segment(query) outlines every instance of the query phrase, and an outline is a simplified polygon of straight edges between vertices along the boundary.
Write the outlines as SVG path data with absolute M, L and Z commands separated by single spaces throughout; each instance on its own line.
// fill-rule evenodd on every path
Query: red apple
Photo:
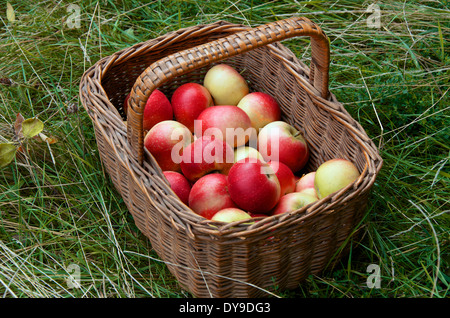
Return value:
M 246 144 L 250 137 L 253 130 L 251 126 L 250 118 L 248 116 L 243 110 L 235 106 L 227 105 L 220 106 L 215 106 L 207 108 L 198 116 L 197 120 L 201 126 L 201 131 L 199 126 L 197 126 L 194 132 L 197 137 L 205 135 L 213 135 L 217 138 L 225 141 L 233 147 L 238 147 Z
M 262 217 L 266 217 L 268 216 L 267 214 L 257 213 L 249 213 L 252 218 Z
M 172 171 L 163 171 L 164 176 L 165 176 L 169 183 L 171 188 L 184 204 L 188 205 L 189 203 L 189 196 L 191 189 L 191 185 L 184 175 L 178 172 Z
M 314 188 L 315 171 L 313 171 L 306 174 L 305 174 L 297 181 L 296 185 L 295 192 L 300 192 L 305 189 L 312 188 Z
M 178 87 L 174 92 L 171 99 L 171 102 L 174 113 L 175 119 L 183 124 L 193 132 L 194 130 L 194 121 L 203 110 L 213 105 L 213 100 L 208 90 L 202 85 L 195 83 L 187 83 Z
M 233 201 L 242 209 L 251 213 L 269 213 L 279 200 L 281 191 L 280 184 L 274 171 L 266 162 L 243 159 L 234 164 L 231 168 L 228 175 L 228 190 Z
M 281 197 L 277 205 L 273 210 L 272 215 L 276 215 L 288 212 L 292 212 L 297 210 L 305 206 L 318 200 L 318 198 L 313 196 L 306 193 L 297 192 L 293 192 L 285 195 Z
M 265 218 L 269 216 L 270 215 L 259 213 L 249 213 L 252 218 Z M 260 219 L 256 220 L 254 221 L 256 222 L 260 220 Z
M 242 98 L 249 93 L 249 88 L 245 79 L 232 67 L 226 64 L 218 64 L 209 69 L 204 78 L 203 85 L 208 89 L 214 100 L 215 105 L 237 105 Z
M 293 173 L 297 172 L 305 166 L 309 158 L 309 150 L 306 141 L 299 131 L 284 121 L 275 121 L 264 126 L 260 131 L 258 137 L 258 149 L 267 162 L 271 160 L 282 162 L 290 168 Z
M 183 149 L 192 142 L 192 135 L 188 128 L 181 123 L 171 120 L 167 120 L 159 123 L 152 127 L 147 133 L 144 139 L 144 145 L 153 156 L 163 171 L 175 171 L 180 172 L 181 170 L 180 163 Z
M 249 117 L 251 121 L 252 127 L 258 131 L 266 125 L 272 122 L 281 120 L 281 110 L 277 102 L 273 97 L 268 94 L 261 92 L 253 92 L 244 96 L 240 101 L 237 106 L 246 112 Z
M 236 204 L 232 200 L 228 192 L 227 176 L 219 173 L 212 173 L 203 176 L 196 182 L 194 184 L 190 193 L 189 200 L 189 205 L 192 210 L 198 214 L 208 219 L 212 218 L 214 214 L 220 210 L 227 208 L 237 208 Z
M 275 173 L 280 183 L 281 195 L 282 196 L 288 193 L 294 192 L 295 188 L 295 180 L 296 182 L 295 176 L 291 170 L 286 165 L 281 162 L 275 161 L 270 161 L 268 164 L 271 166 Z
M 143 117 L 143 131 L 149 131 L 153 126 L 162 121 L 169 120 L 173 120 L 173 109 L 171 104 L 166 95 L 159 90 L 155 89 L 151 94 L 147 100 L 144 110 Z M 127 114 L 129 104 L 130 92 L 126 97 L 124 101 L 123 108 L 125 114 Z
M 130 97 L 130 93 L 128 93 L 124 100 L 123 109 L 123 110 L 125 114 L 126 116 L 127 114 L 128 106 L 128 102 Z
M 238 208 L 228 208 L 221 210 L 214 214 L 212 218 L 213 221 L 218 221 L 228 223 L 245 220 L 250 220 L 252 217 L 246 212 Z
M 144 109 L 143 118 L 143 130 L 146 131 L 150 130 L 153 126 L 160 122 L 173 119 L 173 110 L 170 102 L 164 93 L 156 89 L 152 92 L 147 101 Z
M 182 172 L 191 182 L 195 182 L 203 176 L 212 172 L 217 172 L 227 175 L 234 161 L 234 153 L 233 148 L 225 142 L 219 139 L 215 139 L 210 136 L 204 136 L 197 139 L 184 149 L 182 160 L 180 164 Z
M 323 163 L 317 168 L 315 176 L 315 187 L 317 194 L 320 199 L 340 190 L 355 181 L 360 175 L 360 174 L 357 168 L 351 161 L 344 159 L 332 159 L 327 161 Z

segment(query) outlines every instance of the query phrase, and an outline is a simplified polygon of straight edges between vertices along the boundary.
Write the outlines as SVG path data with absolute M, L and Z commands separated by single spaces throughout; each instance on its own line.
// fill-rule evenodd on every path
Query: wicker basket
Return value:
M 80 83 L 80 100 L 93 122 L 101 160 L 119 193 L 123 198 L 138 227 L 149 239 L 153 248 L 182 286 L 197 297 L 261 297 L 274 288 L 294 288 L 309 275 L 319 273 L 327 266 L 335 262 L 346 249 L 345 241 L 356 232 L 365 210 L 369 193 L 382 164 L 378 151 L 359 123 L 352 118 L 328 89 L 329 40 L 319 27 L 306 18 L 291 18 L 253 28 L 222 21 L 181 29 L 120 51 L 99 61 L 85 72 Z M 324 160 L 339 157 L 351 160 L 361 172 L 360 178 L 344 189 L 292 213 L 265 218 L 250 225 L 240 222 L 223 225 L 197 215 L 179 200 L 170 187 L 155 159 L 143 146 L 142 116 L 146 99 L 156 87 L 170 96 L 177 87 L 186 82 L 201 82 L 207 70 L 218 61 L 234 66 L 248 80 L 251 91 L 263 91 L 275 97 L 282 109 L 282 119 L 293 125 L 304 134 L 312 151 L 305 172 L 315 170 Z M 296 36 L 310 36 L 312 50 L 310 68 L 298 60 L 294 54 L 278 42 Z M 131 90 L 130 106 L 124 123 L 123 101 Z

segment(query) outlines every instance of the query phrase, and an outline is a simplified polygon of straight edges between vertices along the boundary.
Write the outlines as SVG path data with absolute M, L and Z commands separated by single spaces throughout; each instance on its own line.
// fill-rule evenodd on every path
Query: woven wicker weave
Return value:
M 265 289 L 280 288 L 294 288 L 310 274 L 317 274 L 341 255 L 343 244 L 358 228 L 366 207 L 371 188 L 382 164 L 378 151 L 359 123 L 353 119 L 328 89 L 329 45 L 328 39 L 319 27 L 306 18 L 292 18 L 252 29 L 224 21 L 181 29 L 120 51 L 99 61 L 85 72 L 80 83 L 80 99 L 93 122 L 101 159 L 116 188 L 123 198 L 138 227 L 149 239 L 152 246 L 182 286 L 197 297 L 252 297 L 267 296 Z M 207 70 L 218 61 L 234 66 L 248 80 L 251 91 L 262 91 L 270 94 L 280 103 L 283 120 L 293 125 L 302 132 L 309 144 L 311 155 L 305 172 L 315 170 L 324 160 L 339 157 L 351 160 L 361 172 L 360 178 L 344 189 L 295 212 L 269 217 L 249 225 L 242 222 L 226 224 L 210 221 L 194 213 L 176 197 L 155 160 L 143 146 L 142 114 L 145 101 L 154 89 L 158 88 L 169 97 L 180 84 L 191 82 L 201 83 Z M 311 40 L 311 62 L 309 68 L 278 41 L 296 36 L 308 36 Z M 124 122 L 123 101 L 131 90 L 127 122 Z

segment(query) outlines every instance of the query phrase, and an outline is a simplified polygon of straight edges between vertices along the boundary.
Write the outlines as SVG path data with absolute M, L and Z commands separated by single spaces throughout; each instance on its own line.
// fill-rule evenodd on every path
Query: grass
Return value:
M 320 24 L 331 40 L 330 88 L 354 118 L 360 122 L 380 149 L 384 164 L 374 186 L 360 241 L 350 240 L 351 252 L 335 267 L 318 276 L 311 276 L 294 291 L 276 290 L 278 297 L 357 298 L 369 297 L 384 298 L 443 298 L 449 296 L 450 273 L 449 232 L 450 155 L 449 80 L 450 76 L 449 23 L 450 8 L 448 1 L 391 1 L 377 2 L 381 10 L 380 27 L 372 27 L 366 23 L 372 13 L 366 11 L 372 1 L 168 1 L 104 1 L 84 0 L 64 1 L 44 0 L 37 2 L 10 0 L 15 14 L 15 22 L 7 21 L 5 0 L 0 0 L 0 143 L 14 139 L 13 126 L 18 112 L 26 118 L 37 116 L 44 122 L 44 133 L 57 139 L 52 145 L 29 139 L 14 162 L 0 170 L 0 294 L 4 297 L 151 297 L 184 298 L 192 295 L 182 290 L 144 236 L 137 230 L 121 198 L 113 187 L 99 160 L 92 123 L 77 99 L 79 79 L 85 70 L 101 58 L 128 46 L 180 28 L 222 19 L 253 26 L 297 15 L 305 16 Z M 283 42 L 301 58 L 307 60 L 309 56 L 308 40 L 295 38 Z M 371 263 L 380 266 L 380 288 L 368 288 L 367 283 L 370 273 L 366 270 Z M 66 281 L 74 269 L 79 269 L 81 280 L 79 288 L 72 288 Z M 70 28 L 74 12 L 69 5 L 79 6 L 80 26 Z

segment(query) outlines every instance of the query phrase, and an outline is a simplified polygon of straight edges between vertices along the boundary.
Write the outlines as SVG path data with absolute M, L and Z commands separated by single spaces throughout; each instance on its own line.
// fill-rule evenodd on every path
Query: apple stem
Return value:
M 294 136 L 295 137 L 299 136 L 300 134 L 301 136 L 301 132 L 299 131 L 298 130 Z

